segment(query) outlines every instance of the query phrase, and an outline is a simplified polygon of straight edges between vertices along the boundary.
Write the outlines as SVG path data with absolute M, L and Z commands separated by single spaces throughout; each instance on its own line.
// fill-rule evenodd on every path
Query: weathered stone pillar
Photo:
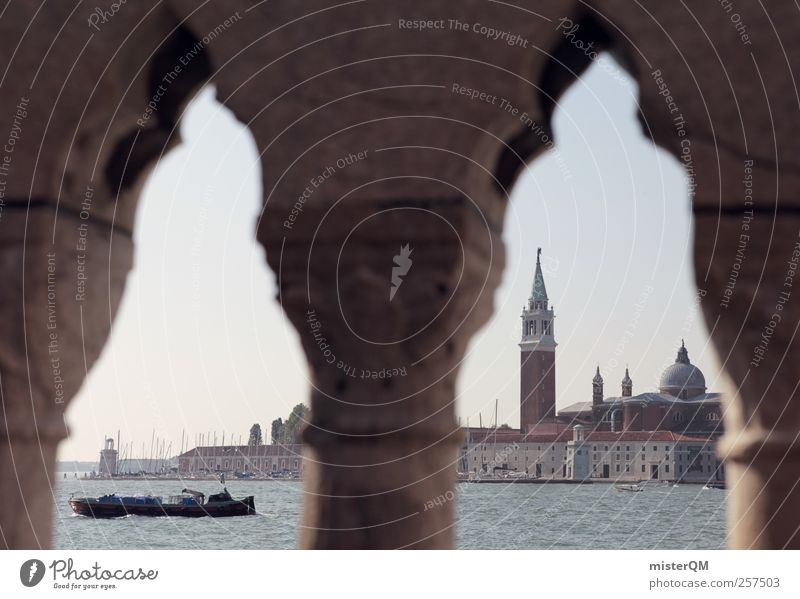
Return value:
M 67 435 L 63 413 L 105 345 L 133 259 L 132 232 L 137 198 L 150 163 L 178 140 L 174 127 L 185 101 L 207 74 L 203 51 L 196 51 L 186 65 L 179 60 L 197 42 L 178 26 L 167 8 L 157 2 L 130 3 L 106 19 L 88 20 L 94 9 L 56 3 L 42 8 L 24 4 L 11 5 L 0 20 L 0 54 L 9 61 L 0 89 L 0 313 L 0 481 L 3 507 L 0 511 L 0 548 L 46 548 L 50 543 L 55 481 L 53 475 L 58 442 Z
M 726 459 L 726 475 L 730 496 L 728 515 L 730 545 L 735 548 L 800 548 L 800 371 L 797 367 L 800 357 L 800 210 L 789 201 L 775 203 L 774 194 L 775 173 L 754 167 L 755 177 L 747 176 L 756 193 L 747 200 L 742 187 L 739 208 L 719 211 L 711 208 L 697 212 L 695 222 L 695 266 L 698 285 L 707 291 L 703 308 L 712 339 L 725 369 L 727 407 L 725 413 L 726 433 L 719 451 Z M 787 186 L 798 190 L 797 185 L 783 178 Z
M 443 24 L 455 16 L 450 2 L 259 4 L 235 25 L 235 35 L 219 37 L 209 49 L 219 97 L 253 133 L 261 156 L 264 205 L 257 232 L 279 284 L 279 300 L 298 333 L 312 371 L 311 418 L 304 436 L 309 451 L 301 546 L 311 548 L 451 547 L 453 543 L 454 483 L 459 436 L 455 416 L 455 380 L 470 336 L 490 315 L 493 294 L 504 262 L 500 237 L 509 186 L 527 158 L 549 142 L 549 129 L 535 81 L 540 79 L 546 54 L 530 44 L 560 37 L 552 23 L 559 6 L 547 7 L 548 17 L 513 8 L 488 12 L 482 1 L 459 4 L 458 20 L 518 33 L 514 46 L 462 30 L 421 30 L 406 23 L 413 13 Z M 219 24 L 219 10 L 192 13 L 188 23 L 197 38 Z M 194 3 L 175 0 L 188 15 Z M 272 34 L 263 22 L 278 24 Z
M 5 207 L 0 222 L 0 268 L 3 278 L 0 296 L 0 387 L 2 393 L 2 416 L 0 420 L 0 484 L 3 490 L 4 509 L 0 510 L 0 540 L 5 548 L 42 548 L 50 544 L 54 489 L 53 469 L 58 442 L 68 434 L 63 415 L 69 401 L 78 391 L 86 373 L 98 356 L 106 340 L 112 320 L 120 301 L 126 275 L 132 263 L 132 241 L 129 233 L 92 219 L 88 207 L 85 212 L 60 211 L 56 221 L 52 206 L 40 205 L 27 209 L 20 206 Z
M 312 370 L 311 419 L 303 435 L 308 448 L 306 471 L 308 478 L 300 545 L 309 548 L 443 548 L 452 546 L 456 449 L 462 441 L 455 419 L 454 385 L 469 337 L 491 312 L 491 298 L 504 260 L 498 237 L 467 198 L 452 195 L 424 200 L 400 198 L 337 207 L 329 211 L 309 208 L 291 230 L 283 227 L 284 221 L 275 219 L 261 228 L 272 268 L 279 274 L 280 302 L 297 329 Z
M 795 271 L 800 220 L 800 174 L 795 158 L 800 150 L 795 82 L 800 66 L 800 57 L 793 33 L 797 22 L 796 8 L 784 3 L 773 3 L 767 13 L 760 6 L 740 4 L 734 13 L 714 3 L 701 3 L 683 12 L 670 5 L 651 0 L 633 9 L 623 0 L 594 1 L 599 15 L 609 16 L 626 35 L 624 39 L 610 29 L 639 83 L 642 130 L 674 155 L 685 169 L 694 216 L 694 268 L 703 314 L 726 379 L 725 435 L 719 449 L 724 457 L 729 490 L 729 543 L 735 548 L 800 548 L 800 414 L 797 329 L 800 308 Z M 683 198 L 676 198 L 676 209 L 687 209 Z

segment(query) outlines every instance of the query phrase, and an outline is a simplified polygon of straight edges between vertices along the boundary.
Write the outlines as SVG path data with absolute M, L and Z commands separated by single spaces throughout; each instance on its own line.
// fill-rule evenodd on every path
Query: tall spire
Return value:
M 630 379 L 628 367 L 626 365 L 625 375 L 622 381 L 622 385 L 628 384 L 632 384 L 632 380 Z
M 539 302 L 539 301 L 547 303 L 548 299 L 541 267 L 540 258 L 541 248 L 537 248 L 537 253 L 536 266 L 532 290 L 531 293 L 530 300 Z
M 603 379 L 600 373 L 599 364 L 598 364 L 594 378 L 592 380 L 592 402 L 593 406 L 596 406 L 602 404 L 604 400 L 603 383 Z

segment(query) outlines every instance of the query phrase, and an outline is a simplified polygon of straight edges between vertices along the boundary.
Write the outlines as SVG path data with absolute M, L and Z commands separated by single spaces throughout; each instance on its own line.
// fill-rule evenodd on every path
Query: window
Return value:
M 616 466 L 616 472 L 620 472 L 620 466 L 618 463 Z
M 670 467 L 667 463 L 667 465 L 665 465 L 665 472 L 669 472 L 670 471 Z
M 645 464 L 642 464 L 641 469 L 641 470 L 643 473 L 646 472 L 646 468 Z
M 626 472 L 630 472 L 630 465 L 626 465 Z
M 630 446 L 628 445 L 626 445 L 626 451 L 630 451 Z
M 537 329 L 536 325 L 536 321 L 535 320 L 531 322 L 532 326 L 532 334 L 535 335 L 536 335 Z

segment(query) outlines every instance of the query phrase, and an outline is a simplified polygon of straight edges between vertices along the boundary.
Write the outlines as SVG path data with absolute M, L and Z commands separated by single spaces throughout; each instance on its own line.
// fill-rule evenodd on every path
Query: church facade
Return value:
M 556 362 L 555 315 L 548 298 L 538 249 L 531 293 L 521 315 L 522 329 L 520 344 L 520 430 L 507 429 L 467 428 L 457 467 L 462 476 L 504 476 L 578 481 L 587 479 L 636 481 L 649 480 L 696 482 L 721 481 L 724 475 L 721 463 L 714 451 L 715 441 L 722 433 L 720 394 L 707 391 L 704 374 L 689 360 L 688 350 L 682 342 L 674 362 L 662 373 L 658 389 L 634 395 L 632 379 L 627 368 L 621 383 L 621 395 L 605 397 L 604 382 L 598 365 L 587 391 L 587 400 L 575 403 L 557 411 L 555 375 Z

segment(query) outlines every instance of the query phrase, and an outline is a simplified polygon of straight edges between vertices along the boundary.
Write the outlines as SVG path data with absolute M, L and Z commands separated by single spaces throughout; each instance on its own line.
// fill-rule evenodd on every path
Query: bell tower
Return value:
M 554 327 L 554 313 L 549 304 L 540 262 L 541 248 L 537 252 L 536 266 L 531 294 L 521 316 L 522 324 L 520 375 L 521 386 L 520 403 L 520 427 L 523 432 L 540 423 L 553 422 L 555 418 L 555 352 L 556 344 L 553 333 Z
M 604 395 L 603 387 L 604 385 L 604 381 L 599 370 L 599 364 L 598 364 L 595 375 L 592 380 L 592 400 L 593 406 L 601 405 L 603 403 Z
M 628 368 L 626 366 L 625 375 L 622 381 L 622 397 L 632 397 L 632 386 L 633 384 L 629 374 Z

